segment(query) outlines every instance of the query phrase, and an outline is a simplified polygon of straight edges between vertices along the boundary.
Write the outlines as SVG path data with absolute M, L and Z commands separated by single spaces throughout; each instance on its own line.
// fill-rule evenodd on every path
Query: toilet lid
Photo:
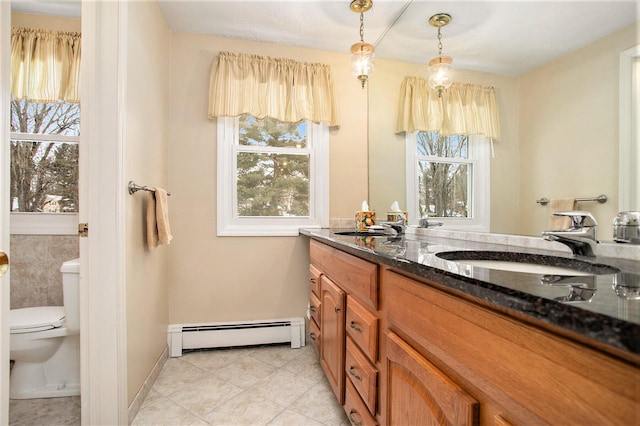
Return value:
M 63 306 L 50 306 L 46 307 L 35 307 L 16 309 L 10 310 L 10 327 L 11 333 L 26 333 L 46 330 L 59 327 L 64 324 L 65 312 Z

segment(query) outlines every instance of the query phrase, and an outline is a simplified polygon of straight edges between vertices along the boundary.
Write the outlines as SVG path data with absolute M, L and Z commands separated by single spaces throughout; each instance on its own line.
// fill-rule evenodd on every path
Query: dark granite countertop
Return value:
M 541 250 L 517 246 L 464 241 L 454 239 L 411 234 L 396 236 L 367 237 L 340 235 L 334 233 L 339 229 L 303 229 L 300 233 L 339 249 L 370 261 L 388 265 L 395 269 L 428 279 L 497 307 L 532 319 L 581 337 L 597 346 L 640 364 L 640 301 L 621 296 L 625 292 L 640 290 L 636 286 L 640 286 L 640 261 L 603 257 L 589 258 L 561 252 Z M 564 279 L 560 282 L 550 283 L 544 282 L 545 276 L 533 273 L 512 272 L 467 265 L 439 257 L 443 252 L 466 251 L 470 258 L 487 251 L 496 253 L 507 260 L 521 255 L 538 256 L 537 261 L 548 264 L 560 257 L 569 261 L 583 261 L 596 266 L 606 265 L 618 268 L 621 272 L 570 279 Z

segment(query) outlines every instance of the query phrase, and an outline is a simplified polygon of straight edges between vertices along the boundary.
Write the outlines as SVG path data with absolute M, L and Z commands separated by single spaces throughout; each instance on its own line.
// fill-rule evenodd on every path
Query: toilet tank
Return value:
M 80 262 L 78 258 L 63 263 L 60 272 L 62 273 L 63 289 L 63 302 L 65 310 L 66 326 L 69 331 L 79 331 L 80 327 L 79 322 L 79 276 Z

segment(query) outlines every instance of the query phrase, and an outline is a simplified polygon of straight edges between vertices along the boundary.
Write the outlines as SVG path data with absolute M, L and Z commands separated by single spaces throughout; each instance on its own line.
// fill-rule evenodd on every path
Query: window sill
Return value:
M 78 231 L 78 213 L 38 213 L 12 212 L 10 215 L 10 233 L 13 235 L 77 235 Z

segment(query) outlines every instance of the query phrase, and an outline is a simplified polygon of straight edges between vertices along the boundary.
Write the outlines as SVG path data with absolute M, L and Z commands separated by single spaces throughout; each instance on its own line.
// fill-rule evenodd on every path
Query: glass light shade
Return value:
M 374 70 L 374 60 L 373 46 L 367 43 L 361 43 L 363 42 L 354 44 L 351 48 L 352 55 L 351 56 L 351 66 L 352 74 L 358 78 L 361 81 L 363 88 L 369 76 L 373 74 Z
M 451 65 L 452 61 L 450 57 L 439 57 L 431 60 L 429 64 L 430 65 L 429 69 L 430 73 L 428 80 L 429 86 L 435 90 L 440 94 L 451 86 L 453 79 L 451 73 Z

